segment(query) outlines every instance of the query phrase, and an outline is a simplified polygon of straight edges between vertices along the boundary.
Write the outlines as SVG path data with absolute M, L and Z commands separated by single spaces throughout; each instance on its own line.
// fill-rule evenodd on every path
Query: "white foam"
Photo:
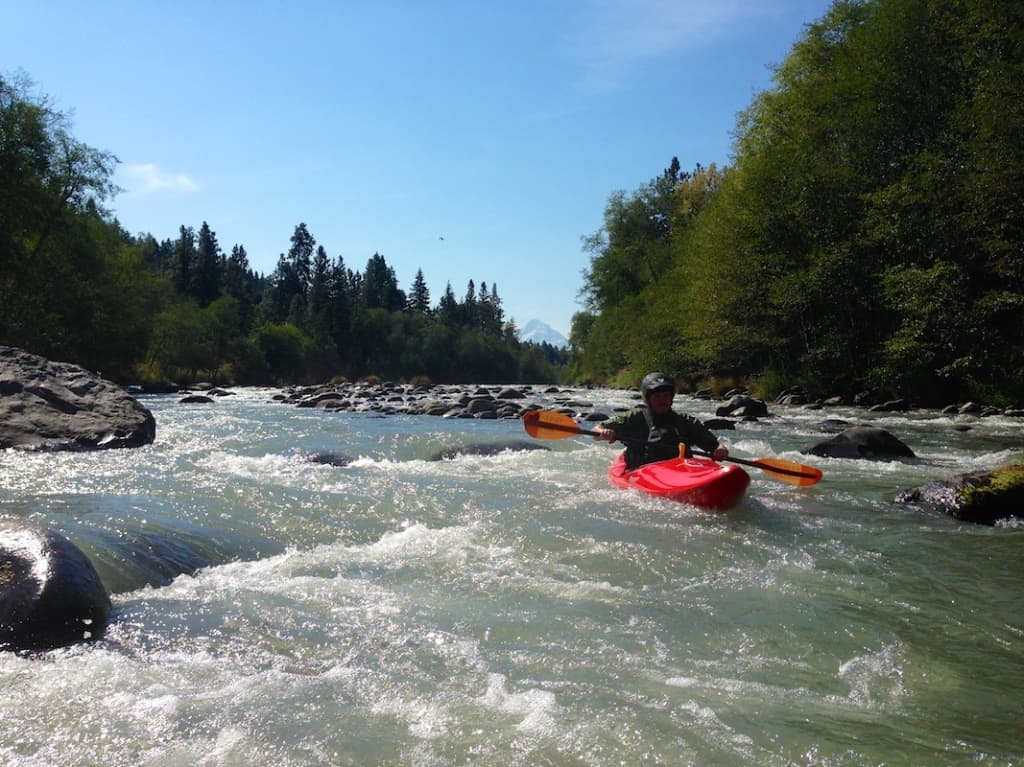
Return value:
M 488 687 L 484 694 L 477 699 L 478 703 L 486 708 L 521 718 L 516 730 L 533 735 L 542 736 L 552 736 L 558 733 L 556 718 L 558 707 L 554 693 L 536 689 L 529 689 L 522 692 L 511 692 L 508 688 L 505 675 L 491 672 L 488 676 Z
M 841 664 L 839 668 L 839 675 L 850 687 L 848 699 L 859 706 L 892 710 L 899 706 L 905 694 L 901 661 L 901 647 L 897 642 L 877 651 L 857 656 Z

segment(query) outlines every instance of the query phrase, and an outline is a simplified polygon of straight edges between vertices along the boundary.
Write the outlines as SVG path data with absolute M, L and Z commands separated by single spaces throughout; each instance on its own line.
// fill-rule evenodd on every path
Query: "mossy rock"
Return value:
M 991 471 L 977 471 L 927 483 L 919 487 L 903 491 L 895 497 L 895 502 L 917 506 L 926 510 L 942 512 L 959 520 L 982 524 L 993 525 L 997 520 L 1015 517 L 1024 519 L 1024 464 L 1014 464 Z

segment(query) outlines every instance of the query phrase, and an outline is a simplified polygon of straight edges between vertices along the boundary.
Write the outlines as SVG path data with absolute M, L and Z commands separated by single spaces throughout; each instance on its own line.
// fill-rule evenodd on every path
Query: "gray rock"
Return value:
M 930 482 L 918 487 L 903 491 L 896 496 L 895 502 L 915 506 L 924 510 L 947 514 L 959 520 L 981 524 L 992 525 L 1001 518 L 1024 517 L 1024 482 L 1020 482 L 1021 474 L 1019 469 L 1005 468 L 997 471 L 976 471 Z
M 497 409 L 497 404 L 493 399 L 481 398 L 474 398 L 469 401 L 467 409 L 470 414 L 479 415 L 485 413 L 494 413 Z
M 847 429 L 830 439 L 819 442 L 801 452 L 823 457 L 880 460 L 886 461 L 902 458 L 915 458 L 915 454 L 910 448 L 886 430 L 870 426 L 856 426 Z
M 519 389 L 511 387 L 507 387 L 502 389 L 497 395 L 497 399 L 523 399 L 527 396 Z
M 716 408 L 715 415 L 719 417 L 740 417 L 747 416 L 760 417 L 769 415 L 766 403 L 762 400 L 757 399 L 744 394 L 740 394 L 732 397 L 724 404 Z
M 0 346 L 0 449 L 10 447 L 39 450 L 84 450 L 135 447 L 151 443 L 155 438 L 156 425 L 152 413 L 122 388 L 96 376 L 77 365 L 54 362 L 15 348 Z
M 99 638 L 104 631 L 111 609 L 109 596 L 93 565 L 81 550 L 56 531 L 34 527 L 17 521 L 0 521 L 0 649 L 20 651 L 44 650 Z
M 313 463 L 341 467 L 347 466 L 352 462 L 353 458 L 343 453 L 331 451 L 323 451 L 321 452 L 315 452 L 302 455 L 303 459 Z
M 179 404 L 209 404 L 214 402 L 211 396 L 196 394 L 183 397 L 179 400 Z
M 869 412 L 906 412 L 912 409 L 909 401 L 905 399 L 894 399 L 873 405 L 868 408 Z
M 509 440 L 500 442 L 472 444 L 452 446 L 441 450 L 428 457 L 427 461 L 440 461 L 454 458 L 460 455 L 474 455 L 491 456 L 507 451 L 518 451 L 551 450 L 546 445 L 523 440 Z

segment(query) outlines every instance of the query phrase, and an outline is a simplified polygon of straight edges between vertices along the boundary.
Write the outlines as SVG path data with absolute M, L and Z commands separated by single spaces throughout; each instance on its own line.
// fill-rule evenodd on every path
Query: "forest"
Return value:
M 570 336 L 573 378 L 630 385 L 652 368 L 675 373 L 688 387 L 739 381 L 768 395 L 795 384 L 823 396 L 871 391 L 908 397 L 925 406 L 972 399 L 1007 404 L 1024 402 L 1024 4 L 1010 0 L 839 0 L 805 32 L 773 74 L 773 86 L 756 96 L 737 122 L 730 167 L 700 166 L 684 171 L 675 157 L 664 171 L 631 193 L 612 193 L 604 213 L 604 227 L 584 240 L 590 260 L 581 294 L 585 308 L 574 317 Z
M 469 280 L 464 296 L 456 298 L 449 281 L 444 294 L 433 304 L 421 269 L 405 292 L 395 272 L 380 253 L 374 253 L 361 271 L 347 267 L 342 256 L 331 257 L 303 222 L 295 226 L 288 247 L 269 276 L 252 270 L 244 245 L 234 244 L 227 253 L 206 221 L 197 229 L 183 224 L 174 239 L 128 234 L 105 206 L 118 192 L 112 180 L 117 161 L 112 153 L 88 147 L 72 137 L 67 116 L 34 92 L 27 76 L 0 78 L 0 342 L 57 360 L 77 363 L 116 381 L 153 387 L 202 381 L 241 385 L 307 383 L 371 378 L 444 382 L 557 382 L 566 374 L 568 352 L 549 344 L 520 343 L 515 325 L 505 318 L 497 285 Z
M 972 399 L 997 404 L 1024 403 L 1024 4 L 1012 0 L 837 0 L 773 69 L 773 83 L 738 116 L 729 165 L 681 164 L 677 158 L 637 190 L 610 193 L 601 229 L 582 238 L 588 260 L 567 351 L 519 341 L 494 283 L 470 281 L 460 299 L 449 286 L 435 304 L 420 269 L 406 290 L 381 253 L 371 255 L 362 271 L 348 267 L 299 222 L 271 275 L 255 274 L 242 244 L 223 249 L 210 225 L 183 225 L 173 237 L 126 233 L 108 207 L 118 190 L 112 180 L 117 157 L 74 140 L 68 120 L 22 76 L 0 76 L 0 343 L 80 364 L 122 382 L 294 383 L 369 377 L 442 382 L 571 382 L 628 386 L 654 368 L 675 375 L 683 389 L 743 385 L 767 398 L 792 385 L 822 396 L 872 391 L 929 405 Z

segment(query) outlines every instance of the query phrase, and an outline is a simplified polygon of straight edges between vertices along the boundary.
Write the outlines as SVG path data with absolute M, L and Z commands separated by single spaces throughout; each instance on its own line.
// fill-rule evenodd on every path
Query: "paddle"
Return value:
M 524 413 L 523 420 L 525 430 L 533 437 L 541 439 L 563 439 L 581 435 L 597 436 L 597 432 L 581 428 L 572 418 L 567 415 L 553 411 L 536 410 Z M 803 486 L 814 485 L 822 479 L 823 475 L 820 469 L 798 463 L 774 458 L 762 458 L 755 460 L 727 457 L 722 460 L 757 468 L 767 473 L 774 478 L 787 483 Z M 618 439 L 619 441 L 637 443 L 643 440 Z M 709 457 L 708 453 L 698 453 Z

